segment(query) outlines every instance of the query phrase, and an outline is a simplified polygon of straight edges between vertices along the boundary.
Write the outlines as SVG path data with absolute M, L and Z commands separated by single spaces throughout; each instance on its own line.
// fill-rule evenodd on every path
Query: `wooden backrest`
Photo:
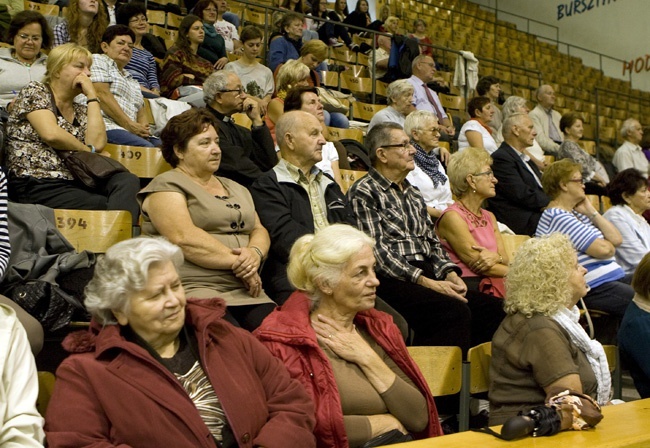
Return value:
M 342 180 L 342 187 L 343 193 L 346 193 L 349 188 L 359 179 L 363 177 L 367 174 L 367 171 L 358 171 L 352 170 L 340 169 L 341 176 Z
M 147 18 L 150 25 L 157 25 L 164 26 L 166 22 L 166 12 L 161 10 L 147 10 Z
M 178 29 L 182 20 L 184 16 L 179 15 L 169 12 L 168 11 L 167 16 L 166 27 L 169 28 Z
M 77 251 L 87 250 L 97 253 L 103 253 L 114 244 L 132 237 L 132 218 L 130 212 L 113 210 L 82 210 L 54 209 L 56 227 L 70 243 L 74 246 Z
M 449 109 L 460 110 L 465 111 L 465 101 L 463 97 L 458 96 L 454 96 L 443 94 L 439 94 L 439 98 L 442 105 L 445 109 Z
M 37 11 L 43 15 L 58 16 L 60 9 L 58 5 L 50 4 L 45 4 L 24 0 L 24 10 L 30 10 Z
M 433 396 L 440 396 L 456 394 L 460 392 L 462 377 L 462 355 L 460 347 L 424 346 L 418 346 L 416 347 L 408 347 L 409 353 L 420 369 L 431 391 Z
M 36 405 L 38 412 L 44 417 L 52 394 L 55 382 L 55 376 L 53 373 L 45 371 L 40 371 L 37 373 L 38 377 L 38 382 L 39 388 Z
M 617 346 L 613 345 L 602 345 L 605 352 L 607 359 L 610 372 L 616 371 L 617 367 Z
M 237 114 L 233 114 L 231 118 L 234 120 L 235 124 L 242 126 L 248 129 L 251 129 L 252 123 L 251 119 L 244 113 L 235 113 Z
M 502 233 L 501 235 L 504 245 L 505 250 L 509 260 L 512 261 L 518 247 L 531 237 L 527 235 L 516 235 L 506 234 Z
M 141 178 L 153 178 L 158 175 L 171 169 L 171 166 L 165 161 L 159 148 L 147 147 L 142 147 L 123 145 L 107 144 L 104 149 L 112 158 L 118 161 L 122 164 L 132 173 Z
M 471 348 L 468 351 L 467 359 L 470 364 L 470 383 L 469 388 L 470 394 L 474 394 L 482 392 L 487 392 L 489 387 L 489 369 L 491 358 L 491 342 L 487 342 Z
M 372 78 L 354 77 L 349 75 L 345 73 L 341 73 L 341 88 L 349 90 L 356 93 L 363 93 L 368 94 L 372 93 L 373 86 L 373 82 Z
M 386 107 L 386 105 L 382 105 L 365 103 L 358 101 L 352 103 L 353 118 L 356 120 L 370 121 L 375 114 Z
M 363 132 L 359 129 L 352 128 L 346 129 L 340 128 L 328 127 L 329 139 L 331 141 L 338 141 L 344 139 L 352 139 L 357 141 L 363 144 Z
M 339 86 L 339 73 L 334 71 L 321 71 L 321 77 L 323 81 L 322 84 L 326 87 L 331 87 L 338 88 Z

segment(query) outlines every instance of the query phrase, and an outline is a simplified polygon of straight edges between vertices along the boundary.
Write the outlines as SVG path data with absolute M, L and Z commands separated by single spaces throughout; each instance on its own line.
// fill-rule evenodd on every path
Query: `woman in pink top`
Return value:
M 495 196 L 495 185 L 497 181 L 491 169 L 492 159 L 485 150 L 470 147 L 452 155 L 447 172 L 453 192 L 458 200 L 446 209 L 436 223 L 436 229 L 442 244 L 448 252 L 452 261 L 461 268 L 463 279 L 469 288 L 500 297 L 504 297 L 503 278 L 508 271 L 508 259 L 495 216 L 481 207 L 485 199 Z

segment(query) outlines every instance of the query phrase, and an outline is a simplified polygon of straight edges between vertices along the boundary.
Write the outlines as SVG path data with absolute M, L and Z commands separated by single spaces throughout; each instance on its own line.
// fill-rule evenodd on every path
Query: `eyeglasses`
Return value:
M 403 153 L 407 152 L 411 146 L 411 145 L 410 141 L 405 141 L 405 142 L 398 144 L 382 145 L 381 148 L 387 149 L 394 148 L 399 149 Z
M 223 90 L 219 91 L 223 93 L 232 92 L 237 92 L 237 94 L 238 96 L 244 94 L 245 92 L 245 90 L 240 85 L 240 87 L 236 89 L 231 89 Z
M 472 174 L 472 176 L 486 176 L 489 178 L 495 178 L 494 174 L 492 170 L 487 171 L 478 173 Z
M 129 20 L 129 23 L 147 23 L 148 21 L 147 17 L 143 16 L 138 16 L 140 17 L 136 17 Z
M 31 36 L 24 34 L 19 34 L 18 36 L 22 41 L 26 41 L 30 40 L 35 43 L 41 42 L 42 38 L 42 36 L 37 35 Z
M 568 182 L 572 182 L 579 183 L 584 185 L 585 184 L 585 180 L 582 178 L 578 178 L 580 179 L 569 179 Z

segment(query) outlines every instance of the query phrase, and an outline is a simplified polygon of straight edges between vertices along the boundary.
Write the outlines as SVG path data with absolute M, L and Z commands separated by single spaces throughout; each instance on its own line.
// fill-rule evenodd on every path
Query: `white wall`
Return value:
M 559 40 L 621 60 L 636 62 L 636 69 L 632 69 L 632 87 L 650 91 L 650 55 L 646 56 L 650 51 L 647 47 L 650 40 L 650 25 L 648 25 L 650 1 L 644 0 L 472 0 L 475 3 L 493 8 L 498 7 L 498 18 L 517 24 L 518 29 L 535 33 L 552 39 L 556 39 L 556 30 L 551 27 L 531 22 L 506 14 L 511 13 L 530 18 L 559 28 Z M 623 79 L 629 79 L 630 70 L 623 71 L 624 64 L 620 61 L 602 58 L 602 68 L 607 76 Z M 581 57 L 586 65 L 601 68 L 600 58 L 594 54 L 576 49 L 570 49 L 570 54 Z M 561 45 L 559 50 L 566 52 L 566 46 Z

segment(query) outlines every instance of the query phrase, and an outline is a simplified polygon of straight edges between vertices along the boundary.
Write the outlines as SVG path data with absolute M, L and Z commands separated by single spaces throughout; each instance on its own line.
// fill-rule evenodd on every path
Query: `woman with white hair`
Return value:
M 527 100 L 518 96 L 512 95 L 505 101 L 501 108 L 502 118 L 502 124 L 509 117 L 514 114 L 521 113 L 528 114 L 530 110 L 527 104 Z M 535 138 L 532 146 L 525 149 L 525 152 L 541 170 L 545 169 L 547 165 L 545 161 L 544 152 Z M 504 141 L 503 134 L 503 126 L 500 126 L 496 135 L 495 138 L 497 145 L 501 145 Z
M 413 85 L 406 79 L 402 79 L 393 82 L 388 85 L 386 92 L 388 102 L 388 106 L 375 114 L 371 120 L 368 127 L 367 132 L 370 132 L 372 128 L 378 124 L 386 122 L 392 122 L 404 126 L 405 119 L 409 114 L 415 110 L 413 94 L 414 90 Z
M 291 250 L 288 271 L 289 279 L 297 289 L 285 303 L 268 316 L 255 333 L 273 354 L 282 360 L 292 377 L 301 381 L 316 404 L 316 435 L 319 447 L 358 447 L 379 436 L 394 431 L 398 441 L 412 440 L 411 435 L 420 438 L 442 435 L 434 402 L 430 391 L 419 370 L 409 355 L 399 331 L 389 316 L 374 309 L 378 281 L 375 273 L 374 240 L 351 226 L 336 224 L 298 239 Z
M 49 447 L 78 446 L 186 446 L 212 448 L 216 446 L 296 446 L 315 447 L 313 406 L 300 383 L 290 378 L 284 366 L 248 333 L 224 321 L 225 303 L 222 299 L 202 300 L 187 299 L 177 270 L 183 263 L 182 249 L 161 238 L 142 237 L 121 242 L 110 248 L 97 264 L 93 278 L 86 288 L 85 304 L 93 317 L 90 330 L 69 335 L 63 345 L 74 354 L 64 360 L 57 372 L 57 380 L 47 413 L 46 434 Z
M 589 395 L 601 405 L 608 404 L 611 394 L 611 379 L 605 353 L 600 343 L 590 339 L 579 323 L 579 311 L 576 304 L 589 290 L 585 279 L 586 269 L 579 264 L 576 254 L 567 236 L 556 233 L 546 237 L 530 239 L 519 248 L 511 265 L 506 280 L 505 308 L 507 315 L 493 337 L 489 392 L 490 408 L 490 425 L 501 424 L 519 412 L 545 403 L 549 392 L 568 390 Z
M 415 147 L 417 151 L 414 159 L 415 167 L 407 176 L 408 181 L 419 189 L 425 200 L 428 212 L 432 219 L 437 219 L 448 206 L 453 203 L 451 187 L 442 162 L 447 163 L 450 156 L 446 149 L 438 146 L 440 134 L 440 129 L 436 116 L 430 111 L 419 110 L 407 115 L 404 124 L 404 130 L 411 140 L 411 145 Z

